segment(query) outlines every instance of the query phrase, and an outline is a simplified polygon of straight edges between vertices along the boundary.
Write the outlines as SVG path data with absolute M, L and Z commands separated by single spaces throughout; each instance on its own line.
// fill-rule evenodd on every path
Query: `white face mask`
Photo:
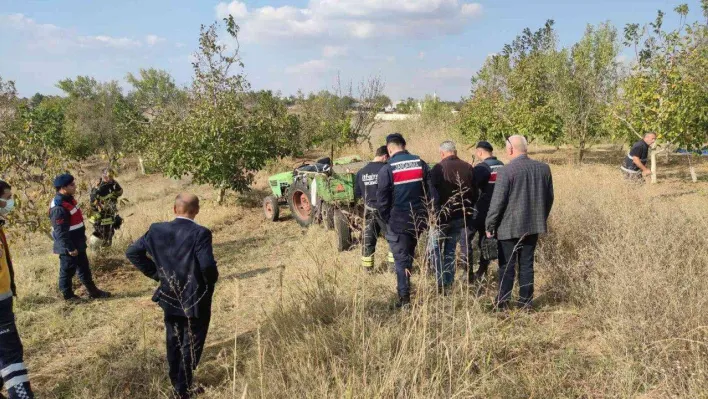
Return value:
M 9 214 L 14 208 L 15 202 L 14 204 L 14 199 L 10 199 L 6 200 L 3 201 L 5 201 L 5 205 L 4 207 L 0 207 L 0 215 L 4 216 L 5 215 Z

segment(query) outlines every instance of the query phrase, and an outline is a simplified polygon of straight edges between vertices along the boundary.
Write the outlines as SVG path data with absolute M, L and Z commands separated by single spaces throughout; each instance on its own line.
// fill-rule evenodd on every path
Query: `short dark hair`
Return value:
M 11 190 L 11 186 L 6 182 L 2 180 L 0 180 L 0 196 L 4 194 L 6 190 Z
M 387 156 L 388 154 L 387 146 L 384 145 L 376 149 L 375 154 L 376 157 Z

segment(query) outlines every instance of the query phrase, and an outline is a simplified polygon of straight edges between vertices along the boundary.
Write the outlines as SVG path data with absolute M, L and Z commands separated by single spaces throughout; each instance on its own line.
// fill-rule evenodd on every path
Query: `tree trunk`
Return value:
M 217 204 L 220 205 L 224 204 L 223 203 L 226 191 L 226 187 L 222 186 L 219 189 L 217 200 Z
M 653 184 L 657 183 L 657 178 L 656 174 L 657 168 L 656 149 L 655 151 L 656 146 L 654 145 L 651 152 L 650 157 L 650 169 L 652 173 L 651 176 L 651 183 Z
M 139 156 L 138 158 L 139 166 L 140 173 L 143 175 L 147 175 L 146 174 L 143 156 Z
M 582 141 L 579 143 L 578 152 L 578 164 L 581 165 L 583 161 L 585 153 L 585 143 L 586 142 Z

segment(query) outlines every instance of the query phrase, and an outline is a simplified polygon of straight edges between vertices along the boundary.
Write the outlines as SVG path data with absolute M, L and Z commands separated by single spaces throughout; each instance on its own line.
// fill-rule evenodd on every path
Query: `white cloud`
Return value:
M 481 15 L 482 13 L 482 8 L 481 4 L 477 3 L 472 3 L 468 4 L 463 4 L 461 8 L 461 13 L 466 16 L 472 17 L 476 17 Z
M 467 68 L 462 68 L 444 67 L 438 69 L 427 71 L 422 74 L 422 78 L 437 80 L 469 80 L 474 75 L 475 71 L 471 69 Z
M 230 3 L 219 3 L 216 7 L 217 17 L 221 18 L 225 18 L 229 15 L 232 15 L 236 21 L 245 18 L 248 14 L 248 12 L 246 4 L 238 1 L 234 1 Z
M 232 14 L 241 26 L 242 38 L 247 41 L 281 41 L 286 39 L 339 38 L 369 39 L 383 37 L 428 37 L 440 34 L 458 33 L 463 30 L 470 20 L 479 16 L 482 12 L 482 6 L 478 3 L 468 3 L 458 0 L 310 0 L 306 8 L 287 6 L 274 7 L 270 6 L 248 9 L 244 2 L 236 0 L 229 3 L 221 2 L 215 8 L 217 18 L 223 18 Z
M 78 34 L 72 30 L 59 27 L 52 24 L 42 24 L 22 14 L 12 14 L 10 15 L 0 15 L 0 27 L 7 28 L 17 31 L 23 32 L 30 48 L 42 48 L 50 51 L 61 52 L 71 48 L 82 48 L 86 47 L 95 48 L 103 48 L 126 49 L 137 48 L 142 46 L 142 42 L 126 37 L 115 37 L 104 35 L 87 36 Z
M 150 34 L 145 37 L 145 42 L 146 42 L 148 46 L 154 46 L 160 43 L 165 41 L 167 39 L 158 36 L 156 35 Z
M 346 56 L 348 52 L 347 48 L 342 46 L 325 46 L 323 49 L 323 57 L 328 58 L 332 58 Z
M 130 48 L 139 47 L 142 45 L 141 42 L 124 37 L 122 38 L 118 38 L 102 35 L 97 36 L 80 36 L 77 38 L 79 43 L 84 46 L 91 46 L 95 45 L 116 48 Z
M 320 59 L 315 59 L 299 64 L 290 66 L 285 69 L 285 73 L 295 75 L 304 74 L 312 74 L 321 73 L 326 71 L 330 69 L 330 65 L 328 61 Z

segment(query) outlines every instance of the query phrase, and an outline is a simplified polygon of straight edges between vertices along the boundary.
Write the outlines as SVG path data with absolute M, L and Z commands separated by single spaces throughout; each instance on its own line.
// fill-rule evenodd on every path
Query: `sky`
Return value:
M 343 83 L 352 82 L 356 92 L 357 83 L 370 76 L 379 76 L 385 83 L 385 93 L 394 100 L 436 94 L 444 100 L 457 100 L 469 94 L 471 78 L 489 55 L 499 51 L 526 27 L 536 30 L 548 19 L 554 19 L 561 46 L 568 46 L 580 39 L 587 25 L 610 21 L 621 30 L 627 23 L 645 23 L 653 20 L 658 9 L 666 10 L 668 27 L 679 21 L 672 11 L 679 3 L 689 3 L 691 21 L 701 17 L 700 0 L 595 0 L 591 1 L 551 0 L 263 0 L 245 1 L 175 0 L 61 0 L 0 0 L 0 77 L 14 82 L 21 96 L 62 93 L 55 85 L 60 79 L 88 74 L 99 80 L 119 80 L 127 89 L 126 74 L 152 67 L 168 71 L 180 85 L 190 84 L 192 73 L 190 60 L 198 45 L 200 27 L 232 15 L 241 28 L 239 36 L 240 54 L 245 65 L 243 71 L 254 89 L 268 89 L 288 96 L 300 90 L 307 92 L 334 88 L 338 75 Z

